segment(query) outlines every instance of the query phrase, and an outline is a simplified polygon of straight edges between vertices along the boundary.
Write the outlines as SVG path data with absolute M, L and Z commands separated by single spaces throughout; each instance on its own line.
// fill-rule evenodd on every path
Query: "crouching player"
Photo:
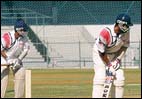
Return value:
M 1 35 L 1 98 L 4 98 L 8 83 L 8 77 L 10 69 L 10 66 L 12 70 L 14 75 L 14 88 L 15 98 L 19 98 L 23 97 L 24 93 L 25 75 L 25 70 L 23 66 L 22 60 L 24 59 L 27 54 L 29 50 L 29 45 L 27 37 L 27 33 L 28 27 L 25 22 L 21 19 L 17 19 L 17 20 L 14 27 L 14 31 L 3 33 L 5 34 Z M 5 65 L 7 64 L 9 66 L 3 66 L 5 63 Z
M 96 41 L 93 48 L 93 54 L 94 70 L 95 74 L 93 80 L 93 86 L 92 97 L 95 98 L 102 98 L 103 87 L 104 85 L 106 74 L 106 68 L 107 66 L 107 70 L 112 73 L 115 77 L 113 84 L 113 92 L 112 97 L 117 98 L 122 98 L 123 96 L 124 86 L 124 82 L 125 78 L 124 77 L 124 73 L 122 69 L 120 68 L 120 64 L 121 60 L 125 53 L 129 45 L 129 41 L 130 27 L 131 26 L 133 25 L 129 16 L 130 15 L 125 14 L 122 14 L 118 15 L 115 21 L 115 23 L 113 27 L 107 27 L 103 29 L 102 30 L 99 35 L 99 36 Z

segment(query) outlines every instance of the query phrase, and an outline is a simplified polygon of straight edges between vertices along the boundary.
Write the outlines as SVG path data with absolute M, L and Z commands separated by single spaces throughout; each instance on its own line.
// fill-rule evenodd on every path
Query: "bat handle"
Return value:
M 108 76 L 113 76 L 113 73 L 108 70 L 106 70 L 107 77 Z

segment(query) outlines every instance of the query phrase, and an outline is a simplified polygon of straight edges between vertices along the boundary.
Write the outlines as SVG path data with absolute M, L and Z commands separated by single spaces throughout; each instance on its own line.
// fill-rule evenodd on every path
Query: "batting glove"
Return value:
M 7 58 L 6 57 L 6 61 L 8 65 L 13 65 L 13 59 Z
M 115 69 L 116 72 L 120 67 L 120 61 L 121 60 L 117 59 L 111 62 L 112 67 Z
M 110 72 L 114 75 L 115 75 L 115 73 L 120 67 L 120 60 L 118 59 L 115 60 L 109 63 L 108 67 L 107 65 L 107 70 Z
M 18 59 L 13 59 L 13 69 L 19 68 L 21 66 L 22 62 L 21 60 L 17 58 Z
M 115 75 L 116 73 L 115 69 L 111 66 L 112 67 L 108 67 L 107 65 L 106 70 L 109 74 Z

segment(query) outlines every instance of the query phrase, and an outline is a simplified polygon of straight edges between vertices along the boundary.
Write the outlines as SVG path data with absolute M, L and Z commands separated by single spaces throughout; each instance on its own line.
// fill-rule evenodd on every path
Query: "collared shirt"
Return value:
M 30 47 L 29 44 L 28 40 L 26 36 L 20 37 L 17 39 L 16 40 L 14 33 L 15 35 L 15 31 L 11 31 L 11 32 L 4 33 L 1 37 L 1 51 L 4 50 L 6 54 L 9 58 L 18 58 L 19 56 L 22 52 L 23 51 L 28 49 L 28 51 Z M 1 55 L 1 60 L 2 62 L 3 58 Z
M 119 51 L 122 46 L 127 47 L 129 47 L 129 32 L 127 33 L 116 35 L 116 33 L 114 33 L 114 26 L 109 28 L 107 27 L 103 29 L 102 30 L 99 35 L 99 36 L 96 41 L 95 44 L 97 46 L 97 50 L 101 52 L 102 53 L 109 53 L 109 54 L 113 53 L 117 53 L 117 51 Z

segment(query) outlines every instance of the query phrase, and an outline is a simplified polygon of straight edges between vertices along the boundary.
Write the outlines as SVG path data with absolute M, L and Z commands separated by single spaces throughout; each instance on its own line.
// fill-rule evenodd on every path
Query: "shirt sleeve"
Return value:
M 97 37 L 96 43 L 98 50 L 102 53 L 106 52 L 105 51 L 106 46 L 110 43 L 110 36 L 109 32 L 105 29 L 103 29 L 100 33 L 98 39 Z
M 11 46 L 11 38 L 9 34 L 8 33 L 4 33 L 1 37 L 1 50 L 5 50 L 3 49 L 8 48 Z

